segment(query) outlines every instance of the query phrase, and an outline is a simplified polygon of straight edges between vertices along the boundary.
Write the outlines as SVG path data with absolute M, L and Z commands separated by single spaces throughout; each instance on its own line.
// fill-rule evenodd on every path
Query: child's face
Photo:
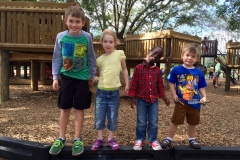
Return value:
M 185 52 L 185 53 L 181 55 L 182 59 L 183 59 L 183 63 L 184 63 L 186 67 L 192 67 L 197 61 L 198 57 L 196 53 L 191 53 L 188 51 Z
M 163 55 L 160 51 L 161 50 L 156 50 L 158 49 L 151 51 L 149 51 L 147 61 L 151 63 L 157 63 Z
M 103 36 L 101 44 L 102 44 L 103 48 L 104 49 L 106 53 L 112 53 L 114 50 L 115 45 L 116 47 L 116 43 L 114 37 L 111 35 L 107 34 Z
M 85 24 L 85 20 L 84 22 L 81 18 L 73 17 L 69 15 L 67 18 L 66 20 L 65 18 L 65 22 L 68 28 L 70 34 L 75 35 L 79 35 L 81 32 L 82 28 Z

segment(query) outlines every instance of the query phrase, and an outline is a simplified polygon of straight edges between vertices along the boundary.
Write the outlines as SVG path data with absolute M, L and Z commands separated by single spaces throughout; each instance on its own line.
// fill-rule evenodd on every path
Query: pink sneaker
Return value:
M 91 150 L 95 151 L 101 149 L 99 148 L 103 146 L 103 140 L 99 139 L 98 139 L 96 140 L 95 141 L 93 145 L 92 144 Z
M 134 145 L 133 148 L 133 149 L 138 151 L 142 150 L 142 145 L 143 145 L 141 140 L 136 140 Z
M 157 140 L 154 141 L 149 143 L 150 147 L 154 148 L 152 149 L 155 150 L 162 150 L 162 148 L 160 144 Z
M 108 141 L 107 144 L 110 148 L 111 147 L 112 150 L 118 150 L 120 148 L 117 142 L 113 139 L 112 139 Z

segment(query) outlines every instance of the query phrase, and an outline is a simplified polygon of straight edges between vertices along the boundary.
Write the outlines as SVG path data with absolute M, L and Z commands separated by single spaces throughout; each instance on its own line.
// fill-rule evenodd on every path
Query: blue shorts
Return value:
M 98 130 L 102 130 L 106 128 L 106 123 L 105 125 L 106 118 L 106 116 L 108 120 L 107 129 L 111 131 L 116 131 L 118 127 L 118 117 L 119 101 L 120 99 L 119 94 L 119 90 L 109 91 L 98 89 L 97 88 L 95 107 L 95 123 L 94 128 Z
M 62 74 L 61 75 L 60 88 L 58 98 L 58 107 L 62 109 L 67 109 L 72 108 L 81 110 L 90 108 L 91 104 L 91 101 L 92 93 L 89 89 L 88 80 L 81 80 L 69 77 Z

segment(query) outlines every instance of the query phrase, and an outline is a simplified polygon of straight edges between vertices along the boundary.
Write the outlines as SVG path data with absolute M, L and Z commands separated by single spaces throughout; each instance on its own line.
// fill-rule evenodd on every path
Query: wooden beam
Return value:
M 51 53 L 28 53 L 14 52 L 10 52 L 9 60 L 12 61 L 28 61 L 32 60 L 47 61 L 51 61 L 52 59 L 53 54 Z
M 54 49 L 54 45 L 50 45 L 36 44 L 24 44 L 8 43 L 0 43 L 0 50 L 14 51 L 23 52 L 39 52 L 44 53 L 48 52 L 49 53 L 53 53 Z

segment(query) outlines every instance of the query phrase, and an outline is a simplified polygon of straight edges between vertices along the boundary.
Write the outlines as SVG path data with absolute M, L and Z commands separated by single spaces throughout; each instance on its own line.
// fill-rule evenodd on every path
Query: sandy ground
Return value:
M 50 145 L 58 136 L 59 132 L 59 115 L 60 111 L 56 106 L 57 92 L 53 91 L 51 86 L 39 86 L 39 91 L 31 91 L 30 86 L 28 85 L 10 85 L 10 99 L 7 101 L 0 104 L 0 136 L 5 136 L 19 139 L 32 141 Z M 211 81 L 208 80 L 209 85 L 206 89 L 208 98 L 211 102 L 207 106 L 203 106 L 201 112 L 201 123 L 197 128 L 197 137 L 196 137 L 203 146 L 240 146 L 240 106 L 239 108 L 240 98 L 236 88 L 226 92 L 224 90 L 224 79 L 222 79 L 222 85 L 216 89 L 211 85 Z M 115 134 L 116 139 L 120 145 L 133 145 L 135 138 L 135 129 L 136 121 L 135 110 L 130 108 L 130 99 L 123 94 L 123 86 L 121 89 L 121 104 L 119 112 L 119 128 Z M 171 107 L 166 107 L 162 100 L 159 100 L 159 126 L 158 139 L 161 140 L 166 138 L 171 116 L 173 111 L 174 105 L 173 101 L 171 100 Z M 85 111 L 85 120 L 82 135 L 83 141 L 86 146 L 91 146 L 97 135 L 97 131 L 93 129 L 94 119 L 94 102 L 91 107 L 91 108 Z M 187 126 L 186 124 L 179 126 L 178 130 L 175 136 L 173 145 L 188 145 Z M 74 135 L 74 113 L 72 110 L 66 135 L 67 139 L 67 145 L 71 145 L 71 142 Z M 93 94 L 93 102 L 95 97 L 96 87 L 92 87 Z M 170 91 L 166 91 L 168 97 L 171 99 Z M 107 139 L 107 131 L 105 131 L 105 136 Z

